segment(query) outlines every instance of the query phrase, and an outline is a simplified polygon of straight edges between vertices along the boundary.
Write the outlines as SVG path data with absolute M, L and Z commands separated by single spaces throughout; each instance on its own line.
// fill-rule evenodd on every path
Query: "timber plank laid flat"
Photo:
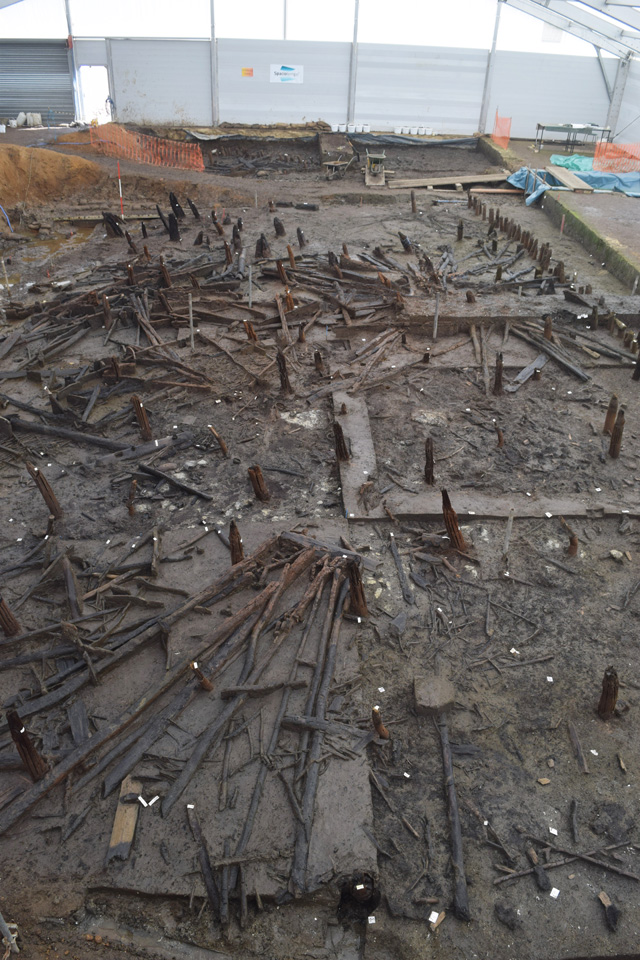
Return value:
M 593 193 L 593 188 L 571 171 L 565 168 L 551 165 L 545 169 L 550 173 L 564 186 L 576 192 L 589 193 Z
M 505 181 L 509 175 L 509 171 L 503 171 L 499 173 L 468 175 L 463 176 L 454 174 L 449 176 L 414 179 L 395 180 L 388 185 L 390 189 L 394 189 L 445 186 L 459 184 L 465 185 L 487 183 L 497 183 Z

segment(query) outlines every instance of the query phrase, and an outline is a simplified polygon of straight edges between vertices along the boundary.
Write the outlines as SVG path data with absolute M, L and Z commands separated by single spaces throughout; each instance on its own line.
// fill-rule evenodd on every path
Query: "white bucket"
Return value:
M 401 132 L 404 136 L 405 135 L 409 134 L 410 127 L 404 126 L 401 128 Z
M 419 126 L 418 129 L 418 135 L 423 136 L 425 135 L 425 127 L 423 126 Z
M 418 128 L 417 126 L 413 126 L 409 128 L 409 130 L 410 134 L 415 136 L 416 135 L 418 134 Z
M 424 127 L 424 135 L 427 136 L 432 136 L 433 134 L 433 128 L 428 127 Z
M 4 124 L 0 124 L 0 134 L 2 134 L 6 133 L 6 125 Z
M 358 133 L 362 133 L 363 131 L 363 124 L 361 123 L 356 123 L 355 126 L 355 132 Z
M 338 132 L 339 128 L 339 124 L 335 123 L 332 123 L 331 126 L 331 130 L 333 133 Z
M 355 123 L 348 123 L 347 126 L 347 132 L 350 133 L 355 133 L 356 128 Z
M 395 126 L 394 129 L 394 134 L 398 135 L 402 134 L 402 127 L 400 126 Z
M 365 133 L 369 133 L 370 131 L 370 124 L 366 123 L 363 123 L 362 128 L 362 132 Z
M 346 132 L 347 128 L 347 126 L 345 123 L 341 123 L 337 125 L 338 132 L 342 132 L 342 133 Z

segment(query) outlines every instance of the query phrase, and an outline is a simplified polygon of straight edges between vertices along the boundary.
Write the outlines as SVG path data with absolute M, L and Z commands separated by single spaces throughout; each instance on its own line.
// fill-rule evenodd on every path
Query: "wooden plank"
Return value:
M 542 369 L 549 359 L 546 354 L 540 354 L 538 357 L 519 372 L 511 384 L 505 385 L 504 390 L 507 392 L 514 393 L 534 374 L 536 369 Z
M 67 707 L 67 714 L 71 729 L 72 736 L 75 744 L 79 745 L 87 741 L 90 736 L 87 713 L 86 708 L 82 699 L 78 699 Z
M 550 173 L 564 186 L 575 192 L 589 193 L 593 193 L 593 188 L 571 171 L 565 168 L 551 165 L 545 169 Z
M 122 781 L 120 793 L 112 830 L 112 833 L 106 858 L 106 865 L 115 859 L 124 860 L 128 858 L 134 838 L 140 807 L 139 801 L 131 802 L 123 802 L 127 796 L 133 794 L 138 795 L 141 790 L 141 783 L 130 776 L 126 776 Z
M 493 183 L 497 183 L 505 181 L 510 174 L 507 170 L 499 173 L 470 175 L 461 176 L 457 175 L 419 179 L 396 180 L 392 183 L 389 183 L 389 189 L 432 187 L 454 185 L 458 183 L 463 185 Z

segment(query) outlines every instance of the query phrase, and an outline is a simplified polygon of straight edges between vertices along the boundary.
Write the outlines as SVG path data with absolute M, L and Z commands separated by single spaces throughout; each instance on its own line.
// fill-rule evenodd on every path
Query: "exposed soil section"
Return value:
M 21 150 L 51 166 L 39 206 L 18 182 L 9 212 L 17 233 L 0 237 L 10 288 L 0 292 L 0 594 L 21 625 L 15 637 L 0 635 L 0 827 L 4 860 L 0 912 L 18 924 L 23 957 L 273 958 L 312 957 L 322 960 L 413 960 L 418 957 L 590 958 L 635 955 L 638 941 L 638 714 L 639 384 L 632 379 L 638 300 L 575 242 L 515 195 L 485 193 L 476 212 L 463 192 L 421 191 L 412 215 L 408 191 L 367 190 L 357 163 L 340 182 L 328 182 L 303 146 L 233 141 L 224 163 L 271 159 L 236 182 L 221 170 L 192 173 L 121 163 L 128 239 L 106 228 L 100 212 L 120 213 L 112 159 L 74 160 L 88 180 L 80 193 L 65 194 L 70 159 L 51 150 Z M 470 149 L 389 148 L 389 165 L 409 172 L 483 175 L 488 160 Z M 471 921 L 456 917 L 449 817 L 441 740 L 443 716 L 449 733 Z M 17 708 L 31 742 L 59 780 L 39 798 L 4 721 Z M 504 228 L 489 232 L 489 208 L 553 248 L 545 268 Z M 626 412 L 620 457 L 612 458 L 603 419 L 613 393 Z M 604 718 L 597 713 L 605 670 L 612 665 L 620 679 L 616 710 Z M 464 549 L 454 550 L 441 509 L 441 486 L 457 512 Z M 27 461 L 46 477 L 63 512 L 55 521 L 29 472 Z M 184 211 L 174 243 L 156 213 L 170 217 L 170 189 Z M 448 687 L 454 685 L 440 715 L 429 716 L 423 701 Z M 231 568 L 232 520 L 237 524 L 245 559 Z M 603 890 L 620 912 L 616 933 L 607 926 Z M 425 445 L 434 442 L 434 485 L 425 483 Z M 259 500 L 250 473 L 259 464 L 270 499 Z M 497 353 L 504 363 L 504 394 L 492 394 Z M 535 512 L 547 498 L 567 505 L 563 515 Z M 151 439 L 134 413 L 133 394 L 144 403 Z M 540 378 L 516 378 L 543 353 Z M 121 826 L 119 857 L 112 856 L 114 821 Z M 207 856 L 219 902 L 207 886 Z M 371 721 L 376 705 L 388 738 Z M 342 424 L 348 461 L 335 439 Z

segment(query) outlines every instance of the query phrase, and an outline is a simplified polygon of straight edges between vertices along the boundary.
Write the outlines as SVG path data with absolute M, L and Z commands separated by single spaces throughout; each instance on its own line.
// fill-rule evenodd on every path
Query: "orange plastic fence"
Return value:
M 90 143 L 106 155 L 122 159 L 130 159 L 137 162 L 184 169 L 204 171 L 202 152 L 198 144 L 162 139 L 127 130 L 116 124 L 107 124 L 90 128 Z
M 640 144 L 615 144 L 607 142 L 596 143 L 593 165 L 593 170 L 616 173 L 640 171 Z
M 497 110 L 496 112 L 493 132 L 492 135 L 492 139 L 496 144 L 504 149 L 507 149 L 510 141 L 510 134 L 512 118 L 500 117 Z

